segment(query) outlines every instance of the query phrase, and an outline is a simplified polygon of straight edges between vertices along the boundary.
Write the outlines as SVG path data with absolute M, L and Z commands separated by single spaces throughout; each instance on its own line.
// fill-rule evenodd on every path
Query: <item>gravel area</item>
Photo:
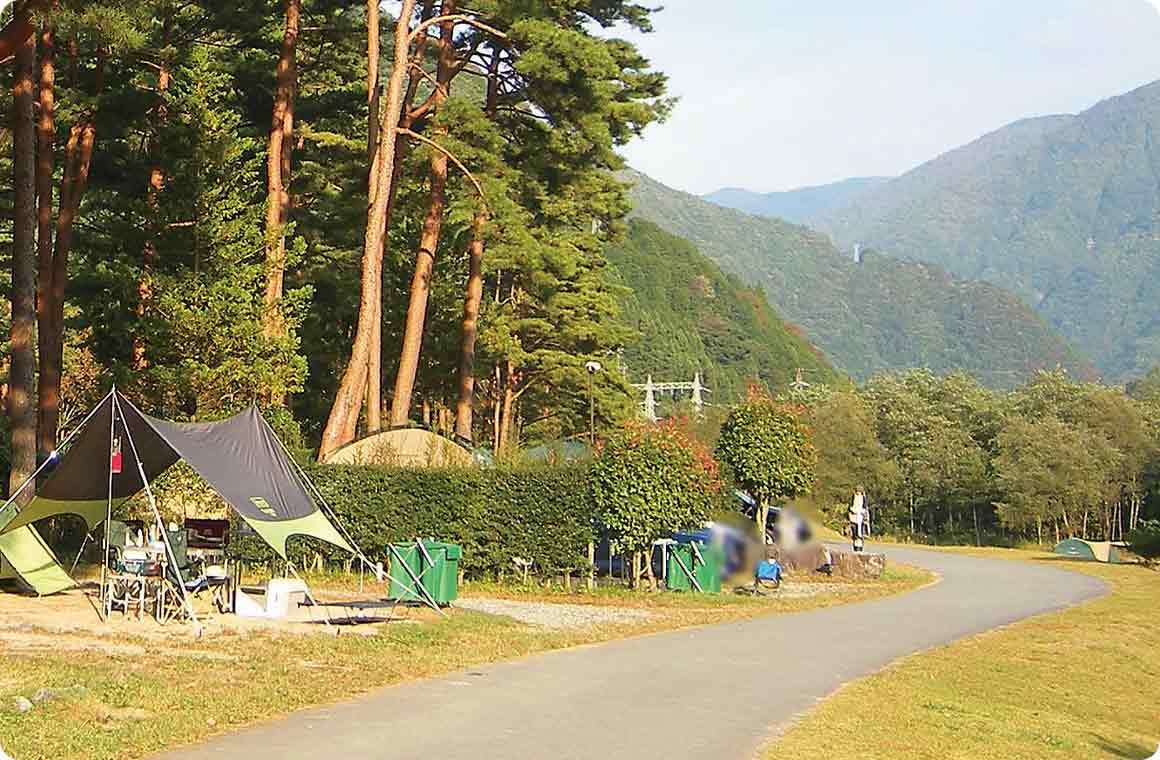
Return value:
M 579 628 L 603 624 L 630 623 L 648 619 L 651 614 L 645 611 L 584 605 L 531 602 L 484 598 L 460 598 L 455 602 L 455 606 L 489 614 L 511 617 L 521 622 L 553 629 Z

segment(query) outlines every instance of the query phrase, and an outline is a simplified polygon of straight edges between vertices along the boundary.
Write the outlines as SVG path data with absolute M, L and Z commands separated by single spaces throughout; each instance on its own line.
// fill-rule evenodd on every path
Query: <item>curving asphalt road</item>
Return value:
M 599 758 L 613 760 L 664 756 L 666 760 L 750 758 L 771 732 L 847 682 L 874 672 L 897 658 L 1040 613 L 1076 604 L 1104 594 L 1106 585 L 1090 577 L 1050 566 L 889 547 L 886 551 L 892 560 L 927 568 L 940 574 L 942 581 L 909 594 L 827 609 L 684 630 L 551 653 L 389 688 L 352 702 L 307 711 L 196 746 L 158 756 L 166 760 L 344 758 L 367 760 L 438 757 L 442 760 Z

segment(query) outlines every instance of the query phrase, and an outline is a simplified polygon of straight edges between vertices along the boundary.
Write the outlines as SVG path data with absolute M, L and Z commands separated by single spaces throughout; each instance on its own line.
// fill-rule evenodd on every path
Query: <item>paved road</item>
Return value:
M 886 550 L 891 559 L 928 568 L 942 575 L 941 582 L 907 595 L 809 612 L 692 629 L 552 653 L 389 688 L 354 702 L 316 709 L 162 756 L 166 760 L 337 758 L 365 760 L 438 757 L 442 760 L 602 758 L 612 760 L 665 756 L 666 760 L 749 758 L 768 735 L 844 683 L 873 672 L 897 658 L 1039 613 L 1075 604 L 1105 593 L 1102 582 L 1055 567 L 893 548 Z

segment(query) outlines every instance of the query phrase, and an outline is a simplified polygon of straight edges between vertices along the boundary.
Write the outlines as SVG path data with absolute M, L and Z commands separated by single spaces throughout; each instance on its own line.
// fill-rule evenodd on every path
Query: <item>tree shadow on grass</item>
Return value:
M 1117 758 L 1123 758 L 1133 760 L 1148 760 L 1156 755 L 1157 749 L 1139 742 L 1116 739 L 1111 739 L 1097 735 L 1093 735 L 1096 745 L 1109 756 Z

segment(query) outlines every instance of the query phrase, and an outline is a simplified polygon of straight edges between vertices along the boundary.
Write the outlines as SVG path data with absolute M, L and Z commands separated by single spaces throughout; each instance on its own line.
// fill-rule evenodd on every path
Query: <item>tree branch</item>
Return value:
M 458 167 L 474 186 L 478 196 L 486 210 L 487 204 L 486 196 L 480 183 L 475 177 L 455 155 L 434 141 L 410 129 L 399 127 L 395 130 L 400 134 L 404 134 L 432 147 L 442 153 Z
M 445 22 L 464 23 L 488 33 L 500 39 L 509 39 L 506 34 L 495 28 L 478 21 L 471 16 L 462 14 L 452 14 L 433 17 L 419 24 L 411 33 L 410 38 L 412 42 L 430 26 Z
M 410 64 L 410 68 L 415 71 L 419 72 L 423 79 L 427 80 L 434 88 L 439 89 L 440 86 L 437 80 L 419 64 L 413 61 Z

